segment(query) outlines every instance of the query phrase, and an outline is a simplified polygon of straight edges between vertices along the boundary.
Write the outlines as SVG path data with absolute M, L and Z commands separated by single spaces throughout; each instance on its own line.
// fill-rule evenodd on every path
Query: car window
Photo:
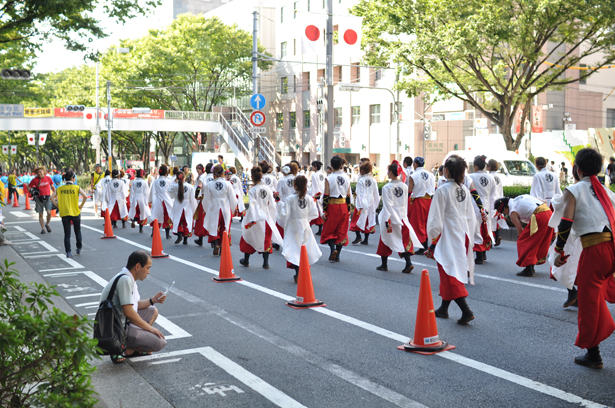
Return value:
M 532 176 L 536 174 L 536 170 L 530 163 L 526 161 L 514 160 L 505 160 L 504 163 L 509 174 L 516 176 Z

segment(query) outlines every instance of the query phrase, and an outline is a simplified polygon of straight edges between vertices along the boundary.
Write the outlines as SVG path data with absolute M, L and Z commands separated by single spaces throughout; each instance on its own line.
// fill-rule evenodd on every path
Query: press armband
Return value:
M 350 213 L 351 210 L 351 200 L 350 196 L 346 196 L 346 202 L 347 208 Z
M 555 251 L 564 254 L 564 246 L 565 246 L 571 231 L 572 225 L 574 221 L 566 218 L 562 218 L 560 223 L 558 227 L 557 238 L 555 247 Z
M 330 196 L 326 194 L 323 197 L 323 212 L 327 213 L 330 197 Z
M 471 191 L 471 194 L 477 205 L 479 209 L 483 210 L 483 204 L 481 199 L 477 191 L 475 189 Z

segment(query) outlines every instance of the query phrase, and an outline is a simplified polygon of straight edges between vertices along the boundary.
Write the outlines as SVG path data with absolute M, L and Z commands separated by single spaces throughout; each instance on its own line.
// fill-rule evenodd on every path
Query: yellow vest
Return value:
M 79 194 L 80 186 L 72 184 L 67 184 L 57 188 L 57 195 L 59 207 L 60 214 L 62 217 L 67 216 L 80 216 L 79 201 Z
M 98 173 L 94 172 L 93 175 L 93 185 L 96 186 L 100 180 L 104 177 L 104 173 Z

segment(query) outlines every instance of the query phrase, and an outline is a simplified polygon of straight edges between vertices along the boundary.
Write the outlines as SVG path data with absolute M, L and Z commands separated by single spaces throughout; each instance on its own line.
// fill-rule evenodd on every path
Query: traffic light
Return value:
M 15 80 L 27 80 L 31 78 L 31 74 L 30 70 L 24 69 L 2 69 L 0 72 L 0 76 L 2 79 Z
M 431 138 L 431 125 L 429 124 L 425 124 L 424 127 L 423 131 L 423 135 L 425 140 L 430 140 Z
M 85 108 L 85 106 L 83 105 L 67 105 L 65 109 L 69 112 L 83 112 Z

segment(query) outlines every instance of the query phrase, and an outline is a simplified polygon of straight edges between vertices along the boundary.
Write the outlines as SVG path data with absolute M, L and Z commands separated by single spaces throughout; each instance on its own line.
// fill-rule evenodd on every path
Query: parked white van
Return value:
M 462 151 L 452 151 L 448 153 L 444 161 L 451 155 L 457 155 L 463 158 L 468 164 L 468 172 L 473 174 L 473 161 L 475 157 L 481 154 L 487 156 L 487 161 L 494 158 L 499 164 L 498 174 L 504 186 L 514 186 L 516 185 L 531 186 L 534 176 L 537 172 L 536 166 L 527 159 L 512 151 L 494 152 L 482 152 L 478 150 L 464 150 Z

